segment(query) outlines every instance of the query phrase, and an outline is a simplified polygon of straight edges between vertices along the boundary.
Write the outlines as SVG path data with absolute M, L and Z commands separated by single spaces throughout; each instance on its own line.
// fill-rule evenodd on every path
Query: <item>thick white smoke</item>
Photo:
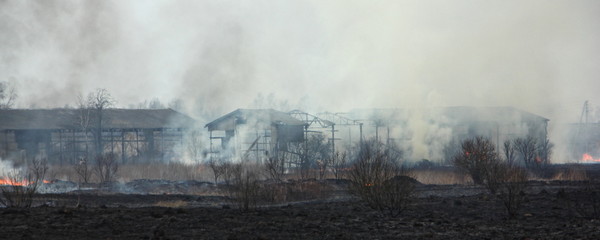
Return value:
M 17 107 L 59 107 L 75 104 L 77 94 L 89 92 L 96 88 L 106 88 L 122 107 L 156 97 L 164 103 L 177 98 L 183 101 L 187 113 L 205 122 L 236 108 L 250 106 L 258 94 L 273 94 L 279 99 L 306 107 L 305 111 L 347 111 L 354 108 L 389 107 L 420 108 L 443 106 L 513 106 L 551 119 L 549 130 L 554 142 L 560 141 L 562 124 L 578 121 L 583 102 L 589 99 L 593 106 L 600 105 L 600 67 L 600 2 L 596 1 L 441 1 L 354 1 L 350 0 L 316 1 L 158 1 L 28 1 L 9 0 L 0 2 L 0 81 L 10 80 L 16 82 L 18 92 Z M 423 143 L 427 143 L 426 124 L 412 121 Z

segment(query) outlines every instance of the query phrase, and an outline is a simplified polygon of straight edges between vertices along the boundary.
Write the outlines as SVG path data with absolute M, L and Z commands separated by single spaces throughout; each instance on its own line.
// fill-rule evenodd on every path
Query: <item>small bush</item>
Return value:
M 516 217 L 519 210 L 525 198 L 524 190 L 526 189 L 528 182 L 528 173 L 526 169 L 520 167 L 503 164 L 505 165 L 500 167 L 501 171 L 497 177 L 498 179 L 498 186 L 497 190 L 498 192 L 498 196 L 503 203 L 504 207 L 505 207 L 510 218 Z
M 483 185 L 486 178 L 487 171 L 493 169 L 495 164 L 500 160 L 495 150 L 494 145 L 489 139 L 482 137 L 477 137 L 473 139 L 467 139 L 462 142 L 461 147 L 462 151 L 458 152 L 453 158 L 453 164 L 457 167 L 466 171 L 472 178 L 475 184 Z
M 510 154 L 506 154 L 508 161 L 502 161 L 496 151 L 493 144 L 489 139 L 481 137 L 477 137 L 473 139 L 468 139 L 462 142 L 462 152 L 458 153 L 454 158 L 454 164 L 459 168 L 463 169 L 469 173 L 476 184 L 484 185 L 489 191 L 500 199 L 504 206 L 510 218 L 515 217 L 525 197 L 524 191 L 527 186 L 528 178 L 528 171 L 511 163 Z M 505 145 L 505 152 L 507 148 Z
M 254 209 L 258 206 L 259 200 L 261 196 L 261 186 L 258 171 L 257 169 L 253 169 L 252 166 L 241 164 L 243 163 L 231 163 L 226 171 L 231 172 L 230 179 L 226 181 L 231 183 L 228 187 L 229 195 L 235 205 L 243 211 L 248 211 Z
M 95 165 L 93 169 L 98 178 L 101 183 L 107 183 L 113 181 L 117 172 L 119 167 L 116 156 L 111 153 L 109 154 L 105 154 L 97 156 L 95 160 L 96 160 Z
M 376 141 L 367 141 L 359 146 L 359 151 L 349 173 L 349 177 L 352 182 L 350 186 L 350 191 L 359 197 L 364 201 L 372 208 L 387 213 L 392 216 L 398 216 L 402 211 L 406 209 L 413 198 L 415 183 L 407 179 L 412 179 L 412 178 L 400 176 L 407 176 L 410 171 L 400 166 L 399 160 L 394 153 L 390 153 L 388 149 L 380 143 Z

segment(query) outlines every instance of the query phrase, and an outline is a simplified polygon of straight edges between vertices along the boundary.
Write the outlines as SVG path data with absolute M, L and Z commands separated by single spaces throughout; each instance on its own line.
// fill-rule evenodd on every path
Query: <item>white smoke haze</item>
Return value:
M 187 113 L 205 123 L 218 116 L 238 108 L 257 106 L 256 100 L 260 93 L 266 100 L 261 105 L 268 106 L 268 96 L 282 108 L 300 108 L 308 112 L 342 112 L 360 108 L 425 108 L 451 106 L 512 106 L 550 119 L 550 137 L 556 142 L 561 141 L 561 124 L 579 121 L 583 102 L 588 99 L 593 110 L 600 105 L 600 1 L 467 1 L 354 1 L 350 0 L 302 1 L 40 1 L 5 0 L 0 2 L 0 81 L 15 81 L 19 96 L 16 107 L 58 107 L 75 104 L 77 94 L 90 92 L 97 88 L 107 88 L 120 108 L 155 98 L 164 103 L 180 98 Z M 419 144 L 413 150 L 426 157 L 435 145 L 426 145 L 433 136 L 444 138 L 450 134 L 443 129 L 432 128 L 417 114 L 409 120 Z

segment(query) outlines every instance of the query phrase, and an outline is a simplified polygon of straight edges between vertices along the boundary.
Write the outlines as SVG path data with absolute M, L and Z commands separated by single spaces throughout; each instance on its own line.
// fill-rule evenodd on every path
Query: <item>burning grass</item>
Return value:
M 573 181 L 585 181 L 589 180 L 589 178 L 586 170 L 585 167 L 579 164 L 573 164 L 571 165 L 565 165 L 565 167 L 558 169 L 556 173 L 554 175 L 552 179 L 552 180 Z

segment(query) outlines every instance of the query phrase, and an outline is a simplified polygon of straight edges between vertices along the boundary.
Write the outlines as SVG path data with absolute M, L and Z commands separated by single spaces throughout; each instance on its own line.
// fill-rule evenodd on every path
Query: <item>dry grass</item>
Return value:
M 190 165 L 182 163 L 170 163 L 166 164 L 160 163 L 147 163 L 143 164 L 130 164 L 121 166 L 118 174 L 118 178 L 124 181 L 130 181 L 136 179 L 160 179 L 177 181 L 180 180 L 200 180 L 205 181 L 209 180 L 212 175 L 207 167 L 203 165 Z
M 472 181 L 468 174 L 459 172 L 452 169 L 441 169 L 443 168 L 437 169 L 416 169 L 411 172 L 413 178 L 424 184 L 444 185 L 463 184 L 471 184 Z
M 583 166 L 575 164 L 575 165 L 568 166 L 566 169 L 562 169 L 557 172 L 553 177 L 552 179 L 554 180 L 573 181 L 585 181 L 589 180 L 589 178 L 585 169 Z
M 180 200 L 176 200 L 178 201 L 160 201 L 154 204 L 154 206 L 159 207 L 178 208 L 183 208 L 188 206 L 189 204 L 188 202 Z
M 123 181 L 129 181 L 137 179 L 160 179 L 176 181 L 183 180 L 187 180 L 210 181 L 212 178 L 212 174 L 208 167 L 201 165 L 193 165 L 181 163 L 145 163 L 141 164 L 132 164 L 120 165 L 115 179 Z M 50 166 L 47 176 L 47 179 L 58 179 L 68 181 L 78 182 L 79 178 L 72 165 Z M 90 182 L 98 182 L 98 178 L 95 173 L 91 177 Z

